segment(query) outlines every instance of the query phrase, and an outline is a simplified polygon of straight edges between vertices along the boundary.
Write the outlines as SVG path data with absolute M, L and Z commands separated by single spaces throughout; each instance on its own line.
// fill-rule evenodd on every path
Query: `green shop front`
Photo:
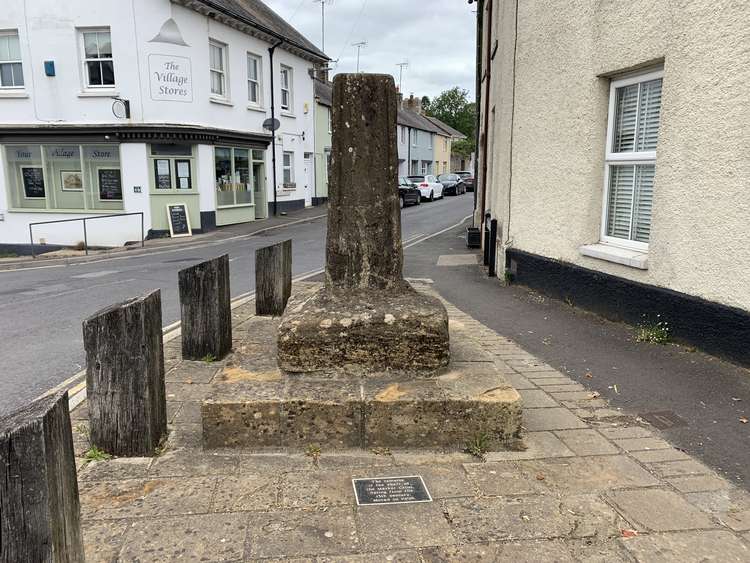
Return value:
M 30 222 L 138 212 L 144 213 L 146 229 L 150 237 L 170 234 L 169 206 L 183 205 L 192 232 L 205 232 L 220 226 L 254 221 L 268 216 L 267 196 L 270 135 L 178 125 L 65 125 L 50 126 L 13 126 L 0 133 L 0 156 L 2 160 L 0 211 L 7 212 L 4 242 L 21 243 L 28 240 L 28 226 Z M 109 220 L 110 230 L 106 245 L 117 245 L 140 236 L 140 221 L 137 233 L 130 233 L 130 219 Z M 62 234 L 59 240 L 46 240 L 50 244 L 72 244 Z

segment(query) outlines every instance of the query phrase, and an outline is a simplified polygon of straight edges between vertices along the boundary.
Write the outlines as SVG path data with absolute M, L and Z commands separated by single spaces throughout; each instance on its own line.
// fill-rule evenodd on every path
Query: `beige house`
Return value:
M 478 226 L 488 212 L 499 223 L 495 248 L 498 276 L 512 275 L 515 280 L 604 315 L 635 324 L 667 321 L 675 339 L 689 341 L 708 351 L 750 364 L 750 189 L 750 107 L 747 91 L 750 75 L 750 2 L 661 1 L 549 0 L 486 0 L 478 2 L 481 43 L 479 76 L 480 118 L 478 195 L 475 222 Z

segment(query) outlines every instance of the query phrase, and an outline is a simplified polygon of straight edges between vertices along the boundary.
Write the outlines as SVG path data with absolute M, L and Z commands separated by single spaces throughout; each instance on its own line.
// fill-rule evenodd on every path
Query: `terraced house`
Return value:
M 578 2 L 529 0 L 485 0 L 478 2 L 481 39 L 480 85 L 479 189 L 475 223 L 497 220 L 499 234 L 490 251 L 513 279 L 614 319 L 637 323 L 667 322 L 675 338 L 692 342 L 707 350 L 750 364 L 750 330 L 750 200 L 748 196 L 750 111 L 745 92 L 750 76 L 750 2 L 674 2 L 582 0 Z
M 222 225 L 253 221 L 272 213 L 311 205 L 314 197 L 314 96 L 311 69 L 328 57 L 259 0 L 103 0 L 99 2 L 42 0 L 31 2 L 6 2 L 0 14 L 0 189 L 0 245 L 29 244 L 28 223 L 127 212 L 143 213 L 146 230 L 153 235 L 168 232 L 167 205 L 184 204 L 191 229 L 203 231 Z M 138 217 L 122 217 L 90 222 L 88 236 L 91 244 L 116 245 L 141 237 Z M 80 222 L 39 226 L 34 232 L 36 243 L 73 244 L 82 239 Z M 271 117 L 279 122 L 272 135 Z

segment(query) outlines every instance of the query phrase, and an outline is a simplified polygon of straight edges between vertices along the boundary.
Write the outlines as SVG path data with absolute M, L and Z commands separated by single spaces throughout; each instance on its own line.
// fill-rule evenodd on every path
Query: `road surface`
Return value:
M 254 290 L 254 250 L 288 238 L 293 239 L 293 275 L 297 276 L 322 268 L 324 264 L 326 219 L 317 219 L 238 239 L 210 242 L 170 249 L 160 249 L 134 256 L 120 255 L 93 262 L 0 272 L 0 356 L 3 360 L 0 376 L 0 416 L 8 413 L 64 381 L 85 367 L 81 327 L 83 319 L 104 307 L 156 288 L 162 291 L 163 321 L 165 327 L 180 318 L 176 273 L 180 270 L 201 261 L 226 253 L 230 256 L 232 297 Z M 472 193 L 403 209 L 402 214 L 402 237 L 405 242 L 414 241 L 458 223 L 472 212 Z

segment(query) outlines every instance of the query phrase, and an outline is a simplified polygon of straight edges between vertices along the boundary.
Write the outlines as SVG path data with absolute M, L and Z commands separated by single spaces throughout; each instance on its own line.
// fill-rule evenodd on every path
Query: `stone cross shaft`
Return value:
M 394 80 L 390 75 L 368 74 L 338 74 L 333 81 L 332 123 L 333 135 L 330 171 L 328 223 L 326 257 L 326 284 L 329 289 L 402 289 L 405 284 L 402 277 L 403 258 L 398 190 L 398 162 L 396 125 L 397 113 L 397 98 Z

